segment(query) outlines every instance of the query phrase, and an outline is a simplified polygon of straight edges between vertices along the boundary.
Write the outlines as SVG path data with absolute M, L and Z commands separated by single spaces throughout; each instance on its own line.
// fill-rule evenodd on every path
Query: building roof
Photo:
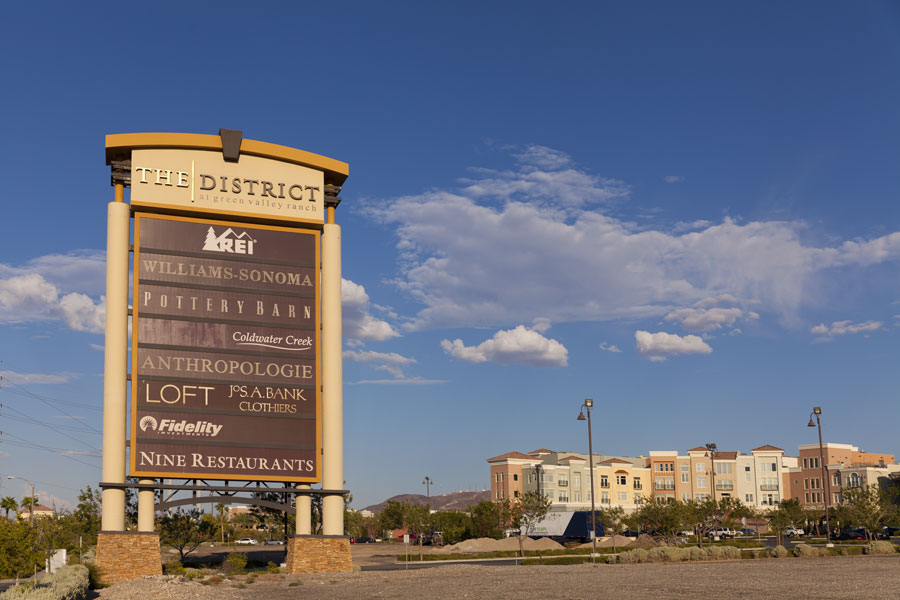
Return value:
M 776 447 L 772 445 L 767 444 L 753 449 L 752 448 L 751 452 L 760 451 L 779 451 L 784 452 L 784 450 L 780 448 Z
M 527 460 L 531 461 L 535 460 L 534 456 L 527 455 L 516 451 L 513 451 L 497 456 L 487 459 L 487 462 L 491 462 L 506 459 L 514 459 Z
M 707 448 L 700 446 L 687 450 L 687 452 L 694 452 L 698 451 L 705 452 L 707 451 Z
M 559 462 L 574 461 L 581 461 L 585 463 L 586 459 L 579 456 L 570 455 L 559 460 Z
M 726 452 L 720 451 L 715 453 L 715 460 L 735 460 L 738 454 L 738 451 L 734 451 Z
M 542 454 L 551 454 L 554 452 L 550 450 L 545 448 L 541 448 L 530 452 L 529 454 L 531 455 Z
M 609 459 L 601 461 L 597 464 L 627 464 L 631 465 L 633 463 L 617 458 L 614 457 Z

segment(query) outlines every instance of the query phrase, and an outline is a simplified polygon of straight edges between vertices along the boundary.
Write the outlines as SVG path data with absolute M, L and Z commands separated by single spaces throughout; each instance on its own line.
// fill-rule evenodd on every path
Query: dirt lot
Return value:
M 636 599 L 654 596 L 658 598 L 749 598 L 886 599 L 900 596 L 900 555 L 884 557 L 862 557 L 733 561 L 667 564 L 488 567 L 469 565 L 452 565 L 417 570 L 293 576 L 258 576 L 252 584 L 240 579 L 205 585 L 154 578 L 120 584 L 101 591 L 98 597 L 104 600 L 207 599 L 246 599 L 264 597 L 268 600 L 307 599 L 334 600 L 376 598 L 416 599 L 427 598 L 483 598 L 518 600 L 526 598 L 581 599 L 604 597 Z

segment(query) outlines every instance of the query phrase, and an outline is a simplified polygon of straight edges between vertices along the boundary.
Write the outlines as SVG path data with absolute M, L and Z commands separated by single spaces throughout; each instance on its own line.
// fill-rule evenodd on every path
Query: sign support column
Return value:
M 322 332 L 323 364 L 323 488 L 328 489 L 343 489 L 343 484 L 342 331 L 341 280 L 341 227 L 334 222 L 334 212 L 340 201 L 338 195 L 340 188 L 336 186 L 326 186 L 325 194 L 326 218 L 322 238 Z M 344 536 L 343 514 L 344 510 L 343 496 L 328 495 L 323 498 L 323 535 Z
M 125 483 L 126 418 L 128 303 L 129 242 L 130 232 L 130 207 L 124 201 L 124 183 L 115 182 L 115 201 L 108 204 L 105 341 L 102 465 L 102 481 L 113 483 Z M 102 493 L 101 531 L 118 532 L 124 531 L 125 489 L 103 488 Z

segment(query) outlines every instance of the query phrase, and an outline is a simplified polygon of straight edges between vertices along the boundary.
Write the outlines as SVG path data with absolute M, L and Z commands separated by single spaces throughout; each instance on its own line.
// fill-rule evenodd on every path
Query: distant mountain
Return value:
M 483 501 L 490 500 L 490 491 L 460 491 L 431 497 L 430 502 L 432 510 L 464 510 L 469 506 Z M 417 494 L 402 494 L 390 498 L 381 503 L 365 507 L 365 509 L 378 514 L 390 500 L 414 504 L 428 504 L 428 499 L 425 495 Z

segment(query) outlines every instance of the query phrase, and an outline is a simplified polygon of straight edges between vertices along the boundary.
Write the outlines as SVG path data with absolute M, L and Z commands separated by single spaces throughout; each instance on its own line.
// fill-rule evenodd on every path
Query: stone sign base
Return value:
M 349 537 L 344 536 L 320 535 L 295 535 L 287 540 L 287 556 L 286 569 L 289 574 L 297 574 L 325 572 L 352 572 L 352 561 Z
M 95 564 L 100 571 L 102 583 L 109 585 L 146 576 L 162 574 L 161 555 L 159 534 L 155 532 L 99 532 L 95 561 Z

